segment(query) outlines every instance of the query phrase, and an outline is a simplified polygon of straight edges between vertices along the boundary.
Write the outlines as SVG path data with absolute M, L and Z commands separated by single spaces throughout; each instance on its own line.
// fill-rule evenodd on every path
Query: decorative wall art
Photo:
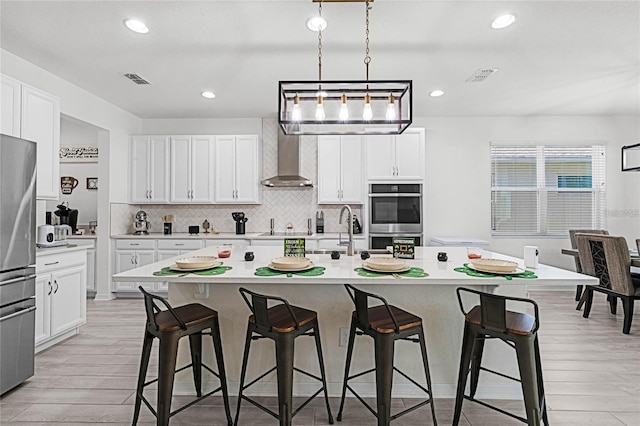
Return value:
M 98 178 L 96 177 L 87 177 L 86 180 L 86 189 L 89 190 L 97 190 L 98 188 Z
M 72 193 L 74 189 L 78 186 L 79 181 L 75 178 L 71 176 L 61 176 L 60 179 L 61 190 L 62 194 L 68 195 Z
M 98 162 L 98 147 L 94 145 L 66 145 L 60 147 L 59 156 L 61 162 Z

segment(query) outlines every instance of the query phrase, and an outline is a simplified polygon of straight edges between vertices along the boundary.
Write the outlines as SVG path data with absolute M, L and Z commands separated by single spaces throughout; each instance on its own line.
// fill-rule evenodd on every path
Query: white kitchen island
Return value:
M 238 291 L 241 286 L 260 293 L 284 297 L 292 304 L 318 311 L 329 390 L 331 396 L 340 396 L 347 345 L 340 346 L 340 327 L 349 327 L 353 304 L 342 284 L 348 283 L 386 298 L 388 302 L 421 317 L 424 325 L 435 398 L 450 398 L 454 396 L 462 341 L 463 319 L 454 290 L 461 285 L 506 295 L 527 296 L 527 286 L 598 285 L 596 278 L 545 265 L 532 269 L 539 278 L 508 280 L 504 277 L 474 277 L 453 270 L 467 262 L 465 247 L 447 247 L 449 262 L 437 262 L 436 255 L 444 247 L 416 247 L 416 259 L 407 261 L 410 266 L 421 268 L 430 275 L 424 278 L 362 277 L 353 270 L 363 263 L 358 254 L 350 257 L 343 254 L 339 260 L 331 260 L 329 254 L 307 254 L 315 264 L 326 268 L 323 275 L 310 277 L 280 275 L 267 277 L 254 275 L 256 268 L 268 265 L 273 258 L 282 256 L 282 247 L 249 247 L 255 254 L 254 261 L 244 261 L 244 251 L 237 251 L 223 264 L 233 268 L 221 275 L 205 276 L 190 274 L 183 276 L 164 276 L 160 279 L 169 281 L 169 300 L 173 307 L 192 302 L 202 303 L 218 311 L 229 387 L 231 394 L 237 393 L 247 320 L 250 312 Z M 486 343 L 483 366 L 518 376 L 514 351 L 497 341 Z M 502 378 L 482 375 L 478 391 L 478 397 L 521 399 L 519 384 Z M 418 345 L 399 341 L 396 345 L 395 365 L 424 384 Z M 275 364 L 273 343 L 266 341 L 258 341 L 252 344 L 247 379 L 254 378 Z M 159 281 L 152 273 L 175 263 L 173 258 L 114 275 L 112 281 Z M 351 371 L 363 371 L 373 366 L 372 340 L 366 337 L 357 337 Z M 296 367 L 313 371 L 318 369 L 313 340 L 300 337 L 296 342 Z M 398 375 L 394 375 L 393 397 L 420 396 L 412 385 Z M 318 384 L 302 375 L 295 374 L 294 395 L 307 395 L 316 390 Z M 368 374 L 352 384 L 364 395 L 375 396 L 374 374 Z M 189 393 L 193 391 L 190 372 L 182 371 L 176 378 L 175 393 Z M 276 395 L 274 372 L 263 386 L 258 384 L 252 388 L 255 394 Z M 188 364 L 188 342 L 181 342 L 179 365 Z M 191 252 L 190 255 L 216 255 L 215 246 Z M 485 252 L 485 256 L 517 261 L 523 266 L 522 260 L 499 254 Z M 204 358 L 212 361 L 212 348 L 206 344 Z M 544 334 L 544 318 L 541 318 L 542 330 Z

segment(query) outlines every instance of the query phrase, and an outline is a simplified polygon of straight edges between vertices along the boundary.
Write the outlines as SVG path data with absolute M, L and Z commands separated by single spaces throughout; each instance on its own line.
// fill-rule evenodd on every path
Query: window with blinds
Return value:
M 603 145 L 581 146 L 573 146 L 497 145 L 491 144 L 491 175 L 492 235 L 528 236 L 533 235 L 566 236 L 569 229 L 605 229 L 605 196 L 606 192 L 605 179 L 605 150 Z

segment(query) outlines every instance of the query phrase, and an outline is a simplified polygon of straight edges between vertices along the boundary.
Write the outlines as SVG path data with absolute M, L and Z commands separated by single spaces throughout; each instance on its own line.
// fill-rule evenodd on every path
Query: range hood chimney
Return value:
M 280 128 L 278 134 L 277 159 L 277 175 L 273 177 L 263 180 L 262 184 L 269 187 L 313 187 L 312 181 L 304 177 L 300 176 L 300 153 L 299 151 L 300 137 L 296 135 L 285 135 Z

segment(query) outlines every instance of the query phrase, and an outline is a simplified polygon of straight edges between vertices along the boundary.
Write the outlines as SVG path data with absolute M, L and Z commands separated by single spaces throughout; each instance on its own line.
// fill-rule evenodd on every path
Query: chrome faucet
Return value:
M 341 209 L 339 219 L 339 224 L 342 224 L 343 214 L 346 209 L 348 212 L 347 222 L 348 228 L 348 234 L 349 238 L 348 242 L 342 242 L 341 237 L 341 232 L 340 235 L 340 240 L 339 245 L 347 245 L 347 256 L 354 256 L 353 231 L 353 215 L 351 207 L 348 205 L 344 205 Z

